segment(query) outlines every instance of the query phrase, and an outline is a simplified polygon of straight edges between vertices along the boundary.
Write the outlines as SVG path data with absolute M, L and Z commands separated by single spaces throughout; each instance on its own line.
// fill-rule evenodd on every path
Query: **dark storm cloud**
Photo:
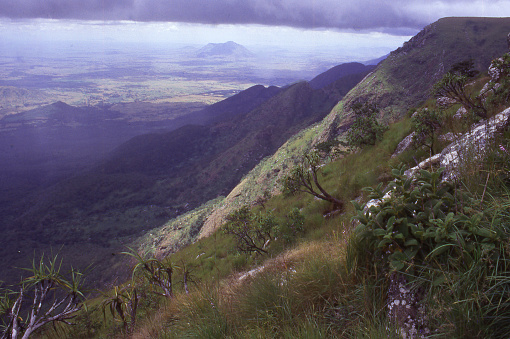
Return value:
M 0 0 L 0 17 L 17 18 L 89 19 L 94 20 L 170 21 L 211 24 L 249 24 L 280 25 L 307 28 L 369 29 L 380 28 L 420 28 L 442 16 L 481 15 L 491 16 L 490 12 L 499 15 L 510 15 L 510 0 L 446 0 L 429 2 L 424 0 L 274 0 Z

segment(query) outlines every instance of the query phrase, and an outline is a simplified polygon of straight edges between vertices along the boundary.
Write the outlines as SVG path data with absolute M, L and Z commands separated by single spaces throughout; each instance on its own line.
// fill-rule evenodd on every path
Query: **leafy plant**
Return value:
M 263 214 L 261 213 L 257 215 L 253 214 L 248 206 L 243 206 L 243 207 L 229 214 L 226 219 L 227 221 L 223 228 L 224 233 L 233 235 L 236 238 L 238 250 L 245 253 L 254 252 L 261 254 L 267 254 L 266 248 L 269 242 L 273 239 L 278 225 L 275 218 L 269 213 Z
M 365 209 L 357 203 L 353 202 L 358 214 L 353 218 L 361 222 L 356 230 L 367 246 L 373 250 L 376 257 L 382 257 L 392 270 L 402 271 L 411 269 L 414 265 L 435 262 L 446 262 L 453 258 L 467 260 L 479 249 L 489 253 L 501 239 L 497 232 L 480 226 L 484 215 L 475 212 L 469 205 L 473 199 L 455 189 L 453 183 L 441 182 L 440 177 L 444 169 L 433 172 L 422 170 L 415 182 L 404 174 L 404 167 L 391 170 L 395 179 L 383 192 L 381 184 L 376 188 L 365 188 L 369 193 L 369 198 L 376 199 L 377 203 Z
M 440 98 L 444 97 L 452 100 L 452 102 L 459 103 L 478 116 L 482 118 L 487 118 L 487 111 L 481 102 L 479 98 L 475 98 L 471 96 L 466 87 L 469 78 L 465 75 L 448 72 L 444 75 L 442 79 L 433 86 L 433 93 L 436 98 Z M 447 107 L 450 104 L 446 104 Z
M 488 98 L 488 103 L 494 106 L 501 105 L 505 105 L 510 99 L 510 54 L 506 53 L 500 58 L 493 60 L 489 68 L 489 75 L 491 75 L 492 79 L 490 83 L 492 87 L 490 87 L 493 91 L 493 96 Z
M 438 111 L 434 110 L 428 110 L 424 109 L 416 112 L 412 117 L 412 122 L 414 126 L 415 133 L 413 136 L 413 143 L 415 147 L 419 147 L 423 145 L 427 146 L 432 154 L 435 142 L 435 132 L 442 127 L 441 126 L 442 119 L 441 115 Z
M 295 237 L 299 233 L 303 232 L 304 228 L 304 224 L 305 218 L 303 214 L 297 208 L 293 208 L 287 215 L 286 221 L 277 226 L 277 235 L 282 237 L 286 242 L 291 242 Z

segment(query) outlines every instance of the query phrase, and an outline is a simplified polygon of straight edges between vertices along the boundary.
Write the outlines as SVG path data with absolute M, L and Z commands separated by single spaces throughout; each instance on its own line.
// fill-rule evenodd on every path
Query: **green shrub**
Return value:
M 358 214 L 354 218 L 361 222 L 356 231 L 369 248 L 373 249 L 376 256 L 383 256 L 383 262 L 387 263 L 392 270 L 410 270 L 414 264 L 439 262 L 444 263 L 453 258 L 467 260 L 478 248 L 490 253 L 501 240 L 501 236 L 495 231 L 480 226 L 483 215 L 474 211 L 469 205 L 474 203 L 469 196 L 456 189 L 452 183 L 439 181 L 443 169 L 433 172 L 422 170 L 415 183 L 404 174 L 404 168 L 392 170 L 395 179 L 384 192 L 381 184 L 376 188 L 366 188 L 371 199 L 378 199 L 379 203 L 370 207 L 365 211 L 358 203 L 354 202 Z
M 373 104 L 366 102 L 357 102 L 351 107 L 355 115 L 355 121 L 351 126 L 347 133 L 347 141 L 350 146 L 361 148 L 368 145 L 373 145 L 382 139 L 384 133 L 387 129 L 387 127 L 379 123 L 376 118 L 380 110 Z

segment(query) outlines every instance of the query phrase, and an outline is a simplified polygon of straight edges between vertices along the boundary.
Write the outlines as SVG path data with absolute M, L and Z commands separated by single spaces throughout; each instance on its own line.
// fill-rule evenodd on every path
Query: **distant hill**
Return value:
M 219 57 L 247 58 L 255 56 L 255 55 L 243 46 L 232 41 L 224 43 L 210 43 L 205 46 L 197 51 L 196 56 L 200 58 Z
M 367 73 L 375 67 L 371 66 L 366 66 L 363 64 L 355 62 L 350 63 L 346 63 L 338 65 L 320 74 L 314 78 L 309 82 L 311 87 L 315 89 L 323 88 L 344 77 L 349 75 L 356 74 Z
M 5 115 L 14 113 L 21 109 L 21 110 L 29 108 L 34 105 L 40 105 L 48 100 L 49 96 L 43 92 L 35 89 L 30 89 L 21 88 L 10 86 L 0 86 L 0 119 Z
M 208 124 L 220 121 L 221 120 L 227 120 L 249 112 L 257 107 L 267 100 L 280 93 L 283 90 L 275 86 L 271 86 L 267 88 L 261 85 L 255 85 L 232 96 L 226 99 L 206 107 L 202 110 L 189 115 L 184 118 L 189 122 L 187 123 L 204 124 Z
M 121 115 L 116 112 L 109 112 L 109 114 L 105 114 L 105 110 L 95 107 L 79 107 L 71 106 L 63 102 L 59 101 L 52 104 L 44 106 L 17 114 L 8 115 L 0 119 L 0 126 L 15 123 L 22 123 L 35 125 L 48 124 L 56 124 L 60 125 L 67 124 L 93 124 L 99 121 L 118 119 Z

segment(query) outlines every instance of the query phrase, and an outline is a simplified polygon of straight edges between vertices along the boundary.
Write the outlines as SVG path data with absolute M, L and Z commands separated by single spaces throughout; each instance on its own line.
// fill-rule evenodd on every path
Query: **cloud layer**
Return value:
M 28 18 L 103 20 L 164 21 L 184 22 L 210 24 L 256 24 L 286 26 L 306 28 L 369 29 L 389 28 L 387 29 L 406 28 L 419 29 L 441 17 L 448 16 L 510 16 L 510 0 L 447 0 L 435 1 L 413 0 L 235 0 L 55 0 L 0 0 L 0 17 L 15 19 Z

